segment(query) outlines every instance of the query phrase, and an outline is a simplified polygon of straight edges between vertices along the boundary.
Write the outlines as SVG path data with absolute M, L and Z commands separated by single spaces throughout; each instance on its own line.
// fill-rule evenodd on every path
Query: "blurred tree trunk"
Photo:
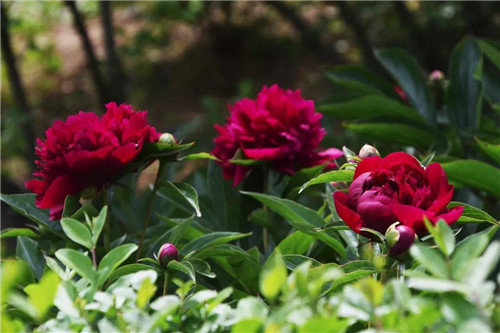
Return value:
M 98 61 L 91 43 L 90 38 L 84 24 L 84 20 L 78 10 L 76 6 L 76 2 L 72 0 L 64 0 L 64 3 L 71 13 L 73 18 L 73 23 L 75 28 L 81 39 L 82 45 L 84 49 L 87 59 L 88 66 L 91 73 L 92 78 L 99 97 L 100 102 L 102 105 L 106 104 L 109 100 L 109 96 L 100 71 Z
M 121 63 L 116 52 L 114 37 L 114 31 L 112 19 L 112 2 L 110 1 L 100 0 L 100 8 L 104 34 L 104 41 L 106 48 L 106 53 L 109 75 L 109 91 L 111 99 L 119 103 L 125 102 L 125 94 L 126 76 Z
M 281 1 L 267 1 L 266 3 L 273 8 L 282 16 L 290 22 L 297 31 L 301 34 L 303 42 L 313 50 L 321 59 L 330 63 L 341 64 L 346 62 L 344 56 L 335 51 L 332 47 L 327 46 L 321 41 L 319 32 L 309 27 L 295 11 L 292 7 Z
M 352 29 L 357 40 L 364 59 L 367 66 L 380 71 L 383 69 L 376 59 L 373 52 L 374 50 L 373 46 L 368 36 L 368 30 L 363 24 L 357 13 L 355 8 L 353 8 L 349 2 L 340 1 L 336 1 L 335 4 L 340 10 L 340 14 L 347 27 Z
M 17 66 L 11 42 L 11 38 L 9 30 L 9 21 L 4 2 L 1 2 L 1 51 L 3 60 L 5 63 L 8 75 L 9 82 L 13 93 L 15 102 L 23 116 L 23 128 L 24 136 L 26 141 L 25 154 L 29 162 L 30 167 L 32 168 L 35 155 L 35 137 L 33 129 L 31 125 L 32 121 L 32 116 L 30 107 L 29 107 L 24 88 Z

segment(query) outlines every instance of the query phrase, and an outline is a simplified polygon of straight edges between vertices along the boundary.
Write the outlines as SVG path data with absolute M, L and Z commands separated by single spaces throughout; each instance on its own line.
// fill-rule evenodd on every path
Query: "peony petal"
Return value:
M 389 169 L 395 166 L 397 166 L 403 164 L 407 164 L 412 165 L 423 170 L 420 163 L 416 158 L 409 154 L 404 152 L 393 152 L 382 159 L 382 161 L 380 165 L 380 168 Z
M 451 209 L 447 212 L 440 215 L 434 217 L 433 219 L 433 223 L 437 223 L 438 219 L 442 219 L 444 220 L 450 225 L 454 223 L 459 219 L 463 212 L 464 208 L 463 206 L 456 206 Z
M 432 191 L 431 197 L 434 199 L 439 197 L 449 192 L 449 185 L 444 171 L 439 163 L 433 163 L 425 168 L 425 173 Z
M 236 165 L 235 170 L 233 185 L 233 187 L 235 187 L 241 183 L 249 171 L 250 169 L 249 167 L 241 165 Z
M 333 192 L 333 195 L 335 208 L 339 216 L 346 224 L 350 228 L 357 233 L 360 233 L 359 229 L 364 226 L 364 222 L 361 218 L 359 214 L 358 214 L 349 207 L 348 202 L 348 197 L 346 193 L 339 191 Z
M 442 196 L 436 199 L 432 202 L 432 204 L 427 210 L 436 212 L 438 214 L 444 210 L 451 200 L 453 196 L 454 191 L 453 186 L 449 185 L 447 186 L 450 188 L 448 192 Z
M 357 207 L 359 198 L 360 198 L 363 193 L 364 189 L 364 184 L 367 178 L 370 177 L 371 172 L 366 172 L 361 175 L 354 180 L 349 187 L 348 194 L 349 199 L 349 203 L 351 207 Z
M 51 182 L 38 205 L 39 208 L 50 208 L 59 205 L 64 204 L 64 201 L 67 195 L 75 194 L 84 189 L 87 185 L 82 180 L 72 177 L 68 175 L 63 175 L 58 177 L 53 181 Z
M 288 147 L 282 146 L 283 147 L 269 148 L 248 149 L 241 147 L 246 157 L 250 159 L 263 160 L 276 160 L 281 158 L 288 153 Z
M 416 233 L 419 234 L 426 231 L 425 225 L 423 221 L 425 216 L 432 221 L 435 215 L 435 212 L 426 211 L 419 208 L 413 206 L 403 205 L 391 205 L 390 207 L 393 213 L 396 217 L 402 224 L 410 227 L 415 230 Z
M 132 142 L 124 145 L 113 151 L 111 155 L 112 156 L 116 158 L 123 164 L 129 163 L 130 162 L 139 154 L 140 150 L 140 149 L 136 143 Z
M 382 158 L 378 156 L 373 156 L 364 159 L 360 162 L 356 168 L 353 179 L 355 180 L 358 177 L 362 174 L 367 172 L 371 172 L 377 169 L 382 160 Z
M 40 194 L 44 192 L 48 186 L 48 185 L 47 181 L 38 179 L 32 179 L 32 180 L 25 182 L 25 187 L 35 193 Z
M 330 148 L 318 153 L 319 156 L 331 159 L 336 159 L 344 155 L 343 151 L 339 149 L 335 148 Z

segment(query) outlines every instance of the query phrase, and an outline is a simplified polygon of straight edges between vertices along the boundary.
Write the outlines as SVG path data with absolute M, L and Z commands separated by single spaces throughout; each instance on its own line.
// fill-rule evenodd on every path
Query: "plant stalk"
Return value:
M 156 176 L 152 192 L 149 199 L 142 230 L 138 247 L 136 258 L 136 261 L 140 259 L 142 247 L 144 242 L 145 234 L 147 230 L 152 211 L 153 206 L 155 197 L 160 185 L 160 179 L 163 172 L 165 168 L 166 164 L 159 160 L 159 167 Z
M 168 285 L 168 271 L 165 271 L 164 276 L 163 294 L 164 297 L 167 293 Z

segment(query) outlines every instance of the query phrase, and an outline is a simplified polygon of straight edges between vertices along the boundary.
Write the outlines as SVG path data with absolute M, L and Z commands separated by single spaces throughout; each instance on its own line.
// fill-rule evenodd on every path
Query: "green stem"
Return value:
M 267 228 L 263 226 L 263 246 L 264 254 L 266 254 L 268 249 L 269 243 L 269 232 Z M 268 189 L 268 188 L 269 169 L 264 166 L 263 169 L 264 176 L 263 177 L 263 193 L 267 195 Z M 263 208 L 266 212 L 267 210 L 267 206 L 263 204 Z
M 92 256 L 93 266 L 96 271 L 97 269 L 97 265 L 96 254 L 96 250 L 95 245 L 94 248 L 93 246 L 91 250 Z
M 104 233 L 103 237 L 105 253 L 108 253 L 110 250 L 110 234 L 109 217 L 109 213 L 108 215 L 107 213 L 106 218 L 104 225 Z M 103 196 L 103 207 L 108 205 L 107 195 L 107 191 L 104 191 Z M 109 211 L 109 206 L 108 209 Z
M 149 224 L 155 197 L 160 185 L 160 180 L 166 165 L 166 164 L 159 160 L 159 166 L 152 192 L 149 199 L 142 230 L 138 247 L 137 255 L 136 256 L 136 260 L 139 260 L 141 256 L 141 252 L 144 241 L 145 235 Z
M 168 271 L 165 271 L 164 276 L 163 294 L 164 297 L 167 293 L 168 281 Z

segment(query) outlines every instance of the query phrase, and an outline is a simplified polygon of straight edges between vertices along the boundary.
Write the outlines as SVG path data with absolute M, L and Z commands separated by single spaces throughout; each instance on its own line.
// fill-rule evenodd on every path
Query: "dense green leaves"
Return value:
M 393 48 L 387 48 L 374 51 L 377 58 L 392 75 L 407 94 L 409 99 L 419 112 L 429 123 L 434 124 L 436 119 L 435 110 L 431 100 L 431 96 L 425 80 L 415 58 L 407 52 L 401 49 Z
M 458 183 L 462 185 L 468 186 L 485 191 L 499 198 L 500 198 L 500 169 L 483 162 L 475 160 L 458 160 L 450 162 L 444 163 L 442 165 L 450 181 Z
M 330 171 L 311 179 L 302 185 L 300 189 L 299 193 L 303 191 L 308 187 L 317 184 L 321 184 L 333 182 L 351 182 L 354 175 L 354 171 L 348 170 L 333 170 L 335 171 Z
M 263 296 L 271 300 L 275 299 L 278 295 L 281 289 L 282 289 L 287 277 L 287 273 L 285 264 L 281 256 L 281 254 L 277 249 L 268 259 L 263 267 L 260 277 L 260 290 Z
M 478 78 L 482 65 L 482 58 L 481 53 L 476 41 L 471 38 L 466 38 L 456 47 L 452 55 L 449 72 L 450 84 L 447 90 L 446 99 L 446 109 L 451 122 L 456 126 L 462 128 L 478 128 L 481 110 L 482 93 L 481 84 Z
M 58 223 L 49 219 L 49 215 L 47 210 L 43 210 L 39 209 L 35 206 L 35 200 L 36 194 L 11 194 L 13 195 L 0 194 L 0 199 L 6 203 L 13 208 L 16 212 L 45 227 L 56 235 L 61 236 L 63 235 L 62 229 Z
M 367 95 L 348 101 L 332 104 L 323 104 L 318 107 L 318 110 L 326 115 L 343 120 L 357 120 L 368 119 L 378 117 L 391 117 L 395 119 L 410 121 L 420 124 L 425 123 L 425 118 L 420 115 L 415 109 L 402 104 L 389 98 L 377 95 Z

